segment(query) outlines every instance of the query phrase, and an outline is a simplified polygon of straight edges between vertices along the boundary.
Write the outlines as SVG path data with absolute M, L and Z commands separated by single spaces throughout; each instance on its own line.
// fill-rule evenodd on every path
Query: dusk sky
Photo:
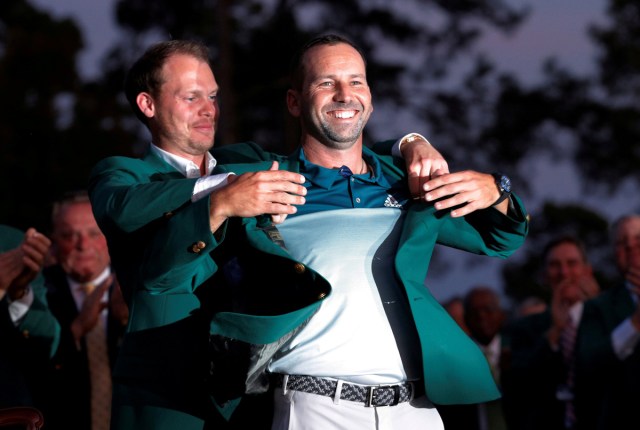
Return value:
M 502 66 L 518 73 L 523 80 L 531 80 L 537 78 L 541 60 L 549 56 L 555 56 L 564 64 L 575 70 L 586 70 L 593 64 L 593 47 L 589 42 L 586 35 L 586 23 L 603 20 L 606 0 L 581 0 L 577 9 L 575 1 L 563 0 L 507 0 L 511 4 L 517 6 L 532 5 L 533 9 L 529 18 L 512 37 L 495 34 L 486 34 L 481 46 Z M 98 69 L 98 61 L 106 48 L 110 46 L 114 40 L 116 27 L 114 22 L 113 13 L 114 0 L 31 0 L 32 3 L 52 13 L 58 18 L 67 17 L 73 18 L 81 28 L 86 46 L 85 50 L 81 55 L 81 65 L 87 76 L 96 73 Z M 411 1 L 406 0 L 396 0 L 397 5 Z
M 508 0 L 512 4 L 518 6 L 529 4 L 533 7 L 530 17 L 511 37 L 487 32 L 479 46 L 502 68 L 516 73 L 523 82 L 535 82 L 538 77 L 543 59 L 553 56 L 563 66 L 581 74 L 592 70 L 596 52 L 586 33 L 588 23 L 605 22 L 606 0 L 582 0 L 578 2 L 565 0 Z M 565 203 L 579 203 L 591 207 L 611 219 L 638 208 L 637 203 L 631 202 L 620 193 L 604 205 L 600 200 L 585 197 L 575 174 L 575 168 L 570 162 L 548 159 L 538 159 L 523 167 L 530 169 L 531 177 L 536 179 L 533 186 L 534 192 L 526 203 L 530 211 L 534 211 L 543 200 L 550 199 Z M 104 52 L 115 40 L 115 27 L 113 15 L 114 0 L 30 0 L 35 4 L 60 18 L 72 17 L 81 28 L 85 42 L 85 48 L 80 57 L 80 65 L 85 76 L 90 77 L 97 73 L 100 59 Z M 444 288 L 431 289 L 439 300 L 443 300 L 469 286 L 460 284 L 468 282 L 469 273 L 467 268 L 460 266 L 451 270 L 451 275 L 438 281 Z M 486 284 L 497 282 L 497 267 L 494 263 L 492 271 L 487 277 Z M 447 259 L 457 261 L 456 254 L 446 251 Z M 630 183 L 624 191 L 632 191 Z M 486 267 L 486 260 L 482 259 L 482 265 Z

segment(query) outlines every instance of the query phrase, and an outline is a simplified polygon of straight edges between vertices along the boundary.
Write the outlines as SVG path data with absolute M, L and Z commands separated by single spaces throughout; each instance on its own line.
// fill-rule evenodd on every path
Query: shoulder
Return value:
M 542 312 L 517 318 L 509 324 L 509 333 L 534 332 L 539 332 L 544 331 L 549 328 L 551 321 L 551 316 L 548 310 Z
M 276 160 L 282 160 L 286 156 L 266 151 L 259 145 L 254 142 L 242 142 L 240 143 L 229 144 L 218 147 L 214 147 L 211 152 L 218 162 L 220 164 L 224 164 L 249 163 L 257 161 Z
M 606 289 L 597 296 L 585 302 L 585 312 L 596 310 L 600 312 L 610 310 L 618 306 L 626 306 L 632 304 L 632 299 L 630 294 L 624 284 L 619 284 L 619 285 Z
M 163 162 L 158 159 L 155 163 L 150 161 L 152 159 L 143 159 L 117 156 L 102 159 L 97 163 L 90 172 L 89 179 L 90 186 L 108 179 L 111 180 L 118 178 L 124 182 L 146 180 L 153 175 L 164 170 L 170 170 L 169 167 L 164 167 Z
M 392 155 L 382 155 L 373 151 L 369 148 L 363 146 L 363 152 L 365 156 L 374 159 L 379 163 L 384 174 L 389 175 L 394 179 L 403 178 L 406 176 L 406 164 L 404 159 L 391 156 Z
M 24 237 L 24 232 L 18 229 L 8 225 L 0 224 L 0 252 L 8 251 L 9 250 L 15 248 L 20 245 Z
M 117 169 L 136 168 L 140 169 L 147 168 L 151 165 L 146 161 L 139 158 L 135 158 L 120 156 L 113 156 L 101 160 L 93 167 L 93 172 L 99 172 L 103 171 Z

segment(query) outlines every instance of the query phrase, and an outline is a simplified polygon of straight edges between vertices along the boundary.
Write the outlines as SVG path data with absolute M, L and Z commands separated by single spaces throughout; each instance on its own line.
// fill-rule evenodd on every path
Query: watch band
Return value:
M 510 197 L 511 193 L 511 182 L 509 178 L 505 175 L 500 173 L 492 173 L 497 187 L 500 192 L 500 196 L 498 198 L 491 206 L 497 205 L 501 203 L 505 200 Z

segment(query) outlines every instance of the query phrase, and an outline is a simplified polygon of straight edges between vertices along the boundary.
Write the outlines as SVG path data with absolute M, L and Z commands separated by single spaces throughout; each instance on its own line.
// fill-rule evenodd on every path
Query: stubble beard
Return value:
M 323 119 L 320 123 L 320 132 L 323 138 L 322 140 L 328 148 L 344 150 L 352 147 L 358 140 L 362 134 L 365 124 L 365 120 L 361 115 L 355 124 L 342 128 L 335 127 L 328 121 Z

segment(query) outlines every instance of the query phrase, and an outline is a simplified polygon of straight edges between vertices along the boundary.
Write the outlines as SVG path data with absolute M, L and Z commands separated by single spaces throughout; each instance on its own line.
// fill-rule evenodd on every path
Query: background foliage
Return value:
M 121 35 L 102 62 L 102 75 L 89 81 L 80 78 L 75 60 L 83 46 L 82 35 L 73 20 L 56 20 L 24 0 L 3 0 L 0 4 L 0 144 L 1 195 L 0 222 L 26 228 L 33 225 L 47 230 L 52 199 L 68 189 L 83 188 L 92 165 L 107 155 L 139 155 L 148 137 L 131 113 L 120 90 L 126 67 L 153 41 L 172 38 L 200 38 L 211 47 L 216 77 L 221 87 L 221 117 L 216 146 L 252 139 L 268 149 L 286 153 L 296 145 L 297 132 L 284 107 L 288 61 L 295 48 L 313 34 L 334 30 L 355 40 L 367 54 L 369 79 L 374 95 L 377 122 L 367 127 L 366 142 L 395 137 L 407 131 L 424 131 L 450 161 L 451 168 L 509 172 L 517 189 L 526 198 L 532 178 L 526 162 L 534 157 L 575 160 L 586 193 L 601 193 L 604 201 L 624 184 L 639 184 L 640 172 L 640 4 L 630 0 L 610 0 L 607 24 L 590 28 L 590 36 L 599 53 L 595 74 L 577 77 L 549 59 L 542 83 L 525 86 L 513 75 L 500 70 L 473 48 L 486 28 L 511 33 L 528 18 L 529 8 L 515 8 L 503 0 L 408 0 L 400 1 L 334 0 L 157 0 L 118 0 L 115 8 Z M 576 232 L 587 244 L 604 282 L 616 276 L 611 264 L 607 221 L 602 214 L 574 204 L 564 204 L 560 195 L 557 200 L 532 209 L 532 231 L 521 257 L 504 265 L 504 291 L 515 300 L 529 294 L 547 295 L 537 281 L 540 249 L 552 235 L 562 232 Z M 629 207 L 639 210 L 640 199 L 632 194 Z M 420 124 L 421 130 L 407 129 L 407 124 Z

